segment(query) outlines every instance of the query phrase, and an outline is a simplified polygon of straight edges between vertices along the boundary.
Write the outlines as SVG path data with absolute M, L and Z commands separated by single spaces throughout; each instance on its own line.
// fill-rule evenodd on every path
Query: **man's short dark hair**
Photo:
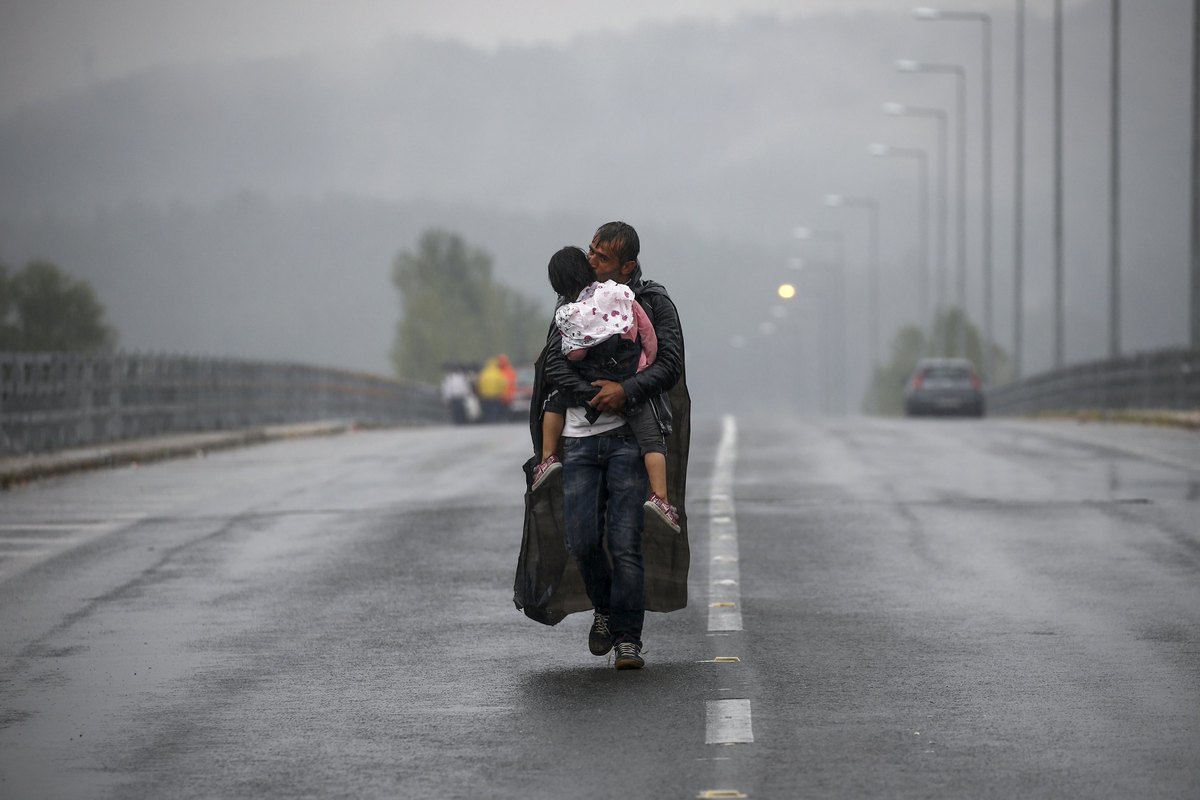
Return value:
M 616 248 L 616 254 L 621 265 L 637 260 L 640 252 L 640 242 L 636 230 L 630 225 L 622 221 L 613 221 L 600 226 L 597 230 L 594 238 L 598 243 L 607 244 L 613 244 Z
M 584 288 L 594 280 L 594 274 L 589 265 L 586 254 L 580 247 L 566 246 L 557 251 L 551 258 L 548 265 L 549 282 L 558 294 L 573 302 Z

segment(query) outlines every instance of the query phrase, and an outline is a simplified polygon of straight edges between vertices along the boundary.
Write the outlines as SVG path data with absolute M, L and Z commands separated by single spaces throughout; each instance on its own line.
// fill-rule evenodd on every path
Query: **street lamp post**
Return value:
M 948 178 L 946 133 L 947 125 L 947 113 L 941 109 L 913 107 L 898 103 L 890 102 L 883 105 L 885 113 L 897 116 L 908 116 L 934 118 L 938 121 L 938 150 L 939 170 L 937 253 L 937 264 L 936 301 L 935 312 L 930 319 L 931 335 L 935 328 L 936 315 L 947 307 L 947 287 L 946 260 Z
M 884 144 L 873 144 L 868 147 L 869 154 L 878 157 L 894 157 L 917 159 L 919 170 L 919 219 L 918 224 L 920 247 L 919 264 L 920 318 L 922 325 L 930 325 L 931 341 L 933 329 L 930 315 L 929 280 L 929 242 L 930 238 L 929 211 L 929 187 L 928 158 L 925 150 L 918 148 L 895 147 Z
M 831 297 L 830 287 L 826 285 L 815 285 L 810 279 L 814 271 L 803 266 L 796 270 L 802 273 L 794 278 L 795 296 L 806 305 L 811 304 L 811 313 L 798 314 L 798 319 L 806 320 L 815 325 L 817 336 L 815 347 L 816 356 L 812 363 L 816 378 L 807 385 L 809 397 L 813 397 L 812 387 L 817 387 L 815 399 L 820 412 L 825 415 L 831 415 L 834 409 L 833 384 L 834 357 L 833 322 L 835 296 Z M 797 258 L 793 261 L 808 263 L 803 259 Z M 800 357 L 806 358 L 802 349 Z
M 880 345 L 879 298 L 880 270 L 879 265 L 879 210 L 878 201 L 872 198 L 850 197 L 837 194 L 827 194 L 824 198 L 824 204 L 829 207 L 856 207 L 868 210 L 870 252 L 869 275 L 869 290 L 868 311 L 869 315 L 868 334 L 870 339 L 869 352 L 872 377 L 880 365 L 879 358 Z
M 1109 276 L 1109 359 L 1116 359 L 1120 354 L 1120 152 L 1120 0 L 1111 0 L 1110 131 L 1110 263 Z
M 993 256 L 992 235 L 992 143 L 991 18 L 989 14 L 972 11 L 956 11 L 952 12 L 923 7 L 914 10 L 914 17 L 919 20 L 932 21 L 968 21 L 981 23 L 983 50 L 982 54 L 983 112 L 983 252 L 982 272 L 983 306 L 983 323 L 982 368 L 988 380 L 994 380 L 992 358 L 992 260 Z
M 961 65 L 945 64 L 930 64 L 905 59 L 895 62 L 900 72 L 953 74 L 957 80 L 958 145 L 957 150 L 957 276 L 956 299 L 961 317 L 956 332 L 956 355 L 962 356 L 966 355 L 966 202 L 965 176 L 966 128 L 966 70 Z
M 826 305 L 826 330 L 830 331 L 830 339 L 836 338 L 840 357 L 833 359 L 831 354 L 834 348 L 830 347 L 826 349 L 827 364 L 836 361 L 837 367 L 837 383 L 843 412 L 849 408 L 846 377 L 847 365 L 847 339 L 845 329 L 847 324 L 846 305 L 847 293 L 846 289 L 845 252 L 844 239 L 840 233 L 827 231 L 816 231 L 803 226 L 794 229 L 794 237 L 800 240 L 827 241 L 834 246 L 833 274 L 836 279 L 834 283 L 834 303 Z M 841 319 L 841 330 L 834 334 L 834 326 L 828 323 L 829 305 L 836 306 L 838 315 Z
M 1200 0 L 1195 0 L 1193 14 L 1193 55 L 1192 80 L 1193 84 L 1192 157 L 1191 229 L 1190 343 L 1192 348 L 1200 350 Z
M 1062 0 L 1054 0 L 1053 49 L 1053 74 L 1054 100 L 1053 123 L 1054 135 L 1054 276 L 1053 289 L 1054 313 L 1054 345 L 1053 364 L 1055 369 L 1061 369 L 1065 363 L 1064 329 L 1065 306 L 1064 299 L 1064 236 L 1063 213 L 1063 93 Z
M 1024 188 L 1024 155 L 1025 27 L 1025 0 L 1017 0 L 1015 27 L 1015 96 L 1014 119 L 1015 130 L 1014 145 L 1014 194 L 1013 229 L 1014 233 L 1013 266 L 1013 332 L 1014 342 L 1012 372 L 1014 380 L 1020 379 L 1022 375 L 1023 324 L 1024 314 L 1023 294 L 1024 234 L 1023 200 Z

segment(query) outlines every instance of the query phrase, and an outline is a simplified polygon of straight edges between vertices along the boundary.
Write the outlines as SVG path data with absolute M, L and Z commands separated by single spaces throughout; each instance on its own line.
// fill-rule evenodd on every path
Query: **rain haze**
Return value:
M 16 267 L 40 257 L 94 284 L 125 349 L 298 361 L 385 373 L 400 306 L 389 277 L 392 261 L 431 225 L 451 230 L 492 255 L 497 280 L 552 307 L 545 260 L 562 244 L 586 244 L 598 223 L 622 218 L 640 230 L 645 273 L 671 289 L 687 332 L 689 380 L 699 408 L 814 410 L 833 255 L 820 242 L 795 239 L 798 226 L 844 235 L 850 404 L 859 409 L 869 374 L 869 252 L 866 216 L 821 202 L 828 193 L 878 200 L 880 210 L 879 342 L 884 357 L 898 328 L 918 321 L 923 288 L 935 292 L 917 226 L 919 183 L 910 159 L 871 157 L 870 143 L 922 150 L 936 166 L 938 139 L 931 120 L 884 115 L 886 101 L 956 112 L 950 76 L 898 73 L 897 58 L 966 67 L 967 308 L 973 322 L 982 319 L 982 117 L 979 30 L 968 23 L 914 21 L 910 3 L 876 0 L 614 3 L 484 2 L 154 2 L 147 0 L 0 2 L 0 262 Z M 1192 0 L 1127 3 L 1121 30 L 1122 348 L 1129 352 L 1180 345 L 1187 341 Z M 1103 358 L 1107 343 L 1109 2 L 1067 2 L 1064 35 L 1066 361 Z M 1027 16 L 1024 236 L 1025 373 L 1050 368 L 1053 162 L 1050 3 L 1032 2 Z M 994 39 L 994 335 L 1003 349 L 1013 344 L 1014 2 L 945 3 L 945 9 L 990 12 Z M 797 284 L 798 297 L 782 302 L 774 290 L 783 281 Z M 763 387 L 754 398 L 737 386 Z

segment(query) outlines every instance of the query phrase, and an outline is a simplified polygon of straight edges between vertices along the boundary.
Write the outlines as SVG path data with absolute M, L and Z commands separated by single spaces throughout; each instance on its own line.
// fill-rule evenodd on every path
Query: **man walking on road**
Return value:
M 615 650 L 616 669 L 639 669 L 645 665 L 641 655 L 643 622 L 646 608 L 643 550 L 644 510 L 648 485 L 643 456 L 623 414 L 637 405 L 650 402 L 666 410 L 665 395 L 683 376 L 683 339 L 678 312 L 662 285 L 643 279 L 638 257 L 641 246 L 635 229 L 623 222 L 609 222 L 596 230 L 587 258 L 598 282 L 610 280 L 629 286 L 651 320 L 658 338 L 658 355 L 653 364 L 626 381 L 583 381 L 558 347 L 548 346 L 543 367 L 545 380 L 567 394 L 569 400 L 563 444 L 563 510 L 567 549 L 577 564 L 595 615 L 589 635 L 589 650 L 596 656 Z M 585 418 L 586 404 L 602 412 L 593 424 Z M 669 432 L 669 420 L 663 419 L 664 437 Z

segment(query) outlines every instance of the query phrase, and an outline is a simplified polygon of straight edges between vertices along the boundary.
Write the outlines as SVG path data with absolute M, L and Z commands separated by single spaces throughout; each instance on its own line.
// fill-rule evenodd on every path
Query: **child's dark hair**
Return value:
M 586 254 L 580 247 L 566 246 L 557 251 L 551 258 L 548 265 L 549 280 L 554 290 L 560 295 L 573 302 L 584 288 L 594 281 L 594 275 L 588 263 Z

